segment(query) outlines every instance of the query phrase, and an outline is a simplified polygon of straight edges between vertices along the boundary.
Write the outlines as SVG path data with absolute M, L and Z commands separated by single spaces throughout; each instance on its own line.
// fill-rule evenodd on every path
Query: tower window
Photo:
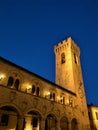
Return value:
M 63 52 L 61 55 L 61 64 L 65 63 L 65 54 Z
M 77 57 L 75 53 L 74 55 L 74 60 L 77 65 L 78 62 Z

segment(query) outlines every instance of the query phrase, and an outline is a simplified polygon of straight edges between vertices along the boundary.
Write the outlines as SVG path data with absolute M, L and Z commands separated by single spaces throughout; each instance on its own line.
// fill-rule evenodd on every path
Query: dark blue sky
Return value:
M 84 81 L 86 94 L 88 103 L 92 103 L 98 106 L 98 0 L 0 0 L 0 56 L 1 56 L 13 62 L 18 65 L 23 67 L 55 83 L 55 74 L 54 53 L 53 49 L 54 45 L 63 40 L 71 36 L 80 48 L 81 50 L 81 61 Z

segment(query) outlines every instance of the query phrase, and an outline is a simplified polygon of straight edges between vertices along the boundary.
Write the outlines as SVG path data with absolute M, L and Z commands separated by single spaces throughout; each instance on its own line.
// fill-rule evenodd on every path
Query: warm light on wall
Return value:
M 32 88 L 30 84 L 25 85 L 27 86 L 26 90 L 27 88 L 27 93 L 31 93 L 31 88 Z
M 92 107 L 92 112 L 93 124 L 94 125 L 97 130 L 98 128 L 98 121 L 96 113 L 98 113 L 98 108 L 96 107 Z
M 27 85 L 27 89 L 31 89 L 31 85 Z
M 47 95 L 50 95 L 50 92 L 48 92 Z
M 50 97 L 50 92 L 48 91 L 49 92 L 45 92 L 45 96 L 48 100 Z
M 4 74 L 0 74 L 0 80 L 4 79 L 5 77 L 5 75 Z

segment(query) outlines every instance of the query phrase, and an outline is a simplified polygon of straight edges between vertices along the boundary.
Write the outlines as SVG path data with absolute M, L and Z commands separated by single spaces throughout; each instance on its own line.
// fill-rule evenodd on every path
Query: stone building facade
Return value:
M 90 126 L 89 122 L 87 106 L 85 93 L 82 75 L 80 60 L 80 50 L 79 48 L 71 38 L 67 38 L 69 39 L 63 41 L 54 47 L 55 58 L 56 78 L 56 83 L 53 83 L 19 66 L 9 61 L 8 61 L 1 57 L 0 60 L 0 130 L 90 130 Z
M 90 126 L 91 130 L 98 130 L 98 106 L 93 106 L 95 105 L 92 104 L 88 105 L 88 111 L 90 123 Z

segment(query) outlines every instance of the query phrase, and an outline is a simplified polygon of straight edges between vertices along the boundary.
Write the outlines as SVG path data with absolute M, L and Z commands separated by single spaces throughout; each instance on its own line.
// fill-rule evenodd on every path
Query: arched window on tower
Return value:
M 13 77 L 10 76 L 8 80 L 7 86 L 10 87 L 12 87 L 14 81 Z
M 17 91 L 19 87 L 19 79 L 16 79 L 14 85 L 14 87 Z
M 62 53 L 61 56 L 61 64 L 65 63 L 65 53 Z
M 74 58 L 75 64 L 78 64 L 78 60 L 76 54 L 74 54 Z

